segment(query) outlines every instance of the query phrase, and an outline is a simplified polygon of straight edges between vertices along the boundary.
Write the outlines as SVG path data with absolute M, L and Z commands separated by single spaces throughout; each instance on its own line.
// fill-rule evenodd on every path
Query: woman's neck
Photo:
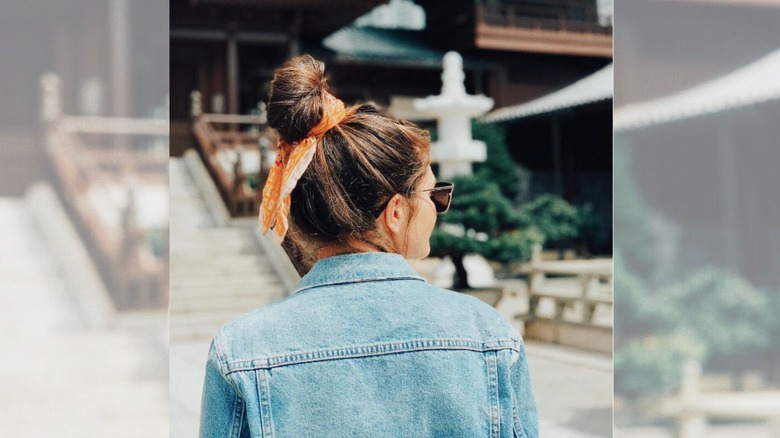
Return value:
M 322 259 L 338 255 L 369 252 L 388 252 L 377 245 L 361 240 L 351 239 L 344 244 L 336 244 L 328 245 L 320 249 L 318 253 L 318 259 Z

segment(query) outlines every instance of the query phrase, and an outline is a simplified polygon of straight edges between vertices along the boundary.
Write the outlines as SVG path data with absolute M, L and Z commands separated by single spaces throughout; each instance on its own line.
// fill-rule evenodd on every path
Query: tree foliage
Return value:
M 485 142 L 487 150 L 487 160 L 483 163 L 474 163 L 473 167 L 474 173 L 482 178 L 486 178 L 496 183 L 504 196 L 510 200 L 514 200 L 517 196 L 518 192 L 518 179 L 514 162 L 509 152 L 505 138 L 505 130 L 501 125 L 495 124 L 488 124 L 472 122 L 472 134 L 475 139 Z
M 537 231 L 520 228 L 526 221 L 501 192 L 496 184 L 477 175 L 466 177 L 458 177 L 453 180 L 455 190 L 450 210 L 447 214 L 441 216 L 431 238 L 431 256 L 450 256 L 455 264 L 457 275 L 455 288 L 469 288 L 468 281 L 462 265 L 462 258 L 469 254 L 479 254 L 487 259 L 505 263 L 529 258 L 533 244 L 542 241 L 543 237 Z
M 642 397 L 676 390 L 679 386 L 682 363 L 688 359 L 696 359 L 706 366 L 716 360 L 728 357 L 736 357 L 771 347 L 773 332 L 778 330 L 772 317 L 775 311 L 766 293 L 757 289 L 739 275 L 717 267 L 698 267 L 682 280 L 656 286 L 649 281 L 654 264 L 654 238 L 649 225 L 649 210 L 645 205 L 630 170 L 630 151 L 626 145 L 615 145 L 615 179 L 621 183 L 615 185 L 615 222 L 617 235 L 614 268 L 615 391 L 627 397 Z
M 550 194 L 544 194 L 521 206 L 520 211 L 521 216 L 526 222 L 526 226 L 535 228 L 538 232 L 544 236 L 547 244 L 576 239 L 580 234 L 581 224 L 583 215 L 579 209 L 573 206 L 559 196 Z

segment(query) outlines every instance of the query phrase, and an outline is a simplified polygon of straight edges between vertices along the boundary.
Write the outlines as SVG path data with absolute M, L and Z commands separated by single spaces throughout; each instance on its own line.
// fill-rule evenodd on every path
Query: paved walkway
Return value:
M 166 377 L 165 313 L 113 316 L 99 326 L 92 325 L 95 319 L 89 318 L 75 287 L 88 274 L 82 270 L 73 273 L 73 265 L 63 264 L 55 254 L 65 254 L 75 258 L 84 253 L 72 228 L 68 230 L 69 220 L 55 200 L 53 193 L 46 185 L 32 203 L 31 197 L 0 198 L 0 274 L 3 283 L 0 298 L 0 341 L 3 359 L 0 364 L 0 437 L 163 437 L 168 435 L 168 419 Z M 42 226 L 58 229 L 59 240 L 53 241 L 41 230 Z
M 593 353 L 566 347 L 527 341 L 526 344 L 529 366 L 540 413 L 541 437 L 612 437 L 612 361 L 611 356 L 599 353 Z

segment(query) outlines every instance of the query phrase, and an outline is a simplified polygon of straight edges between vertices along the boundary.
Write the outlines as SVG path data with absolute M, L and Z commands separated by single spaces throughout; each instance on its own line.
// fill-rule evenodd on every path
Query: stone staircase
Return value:
M 211 216 L 208 205 L 198 189 L 183 159 L 171 158 L 169 171 L 171 195 L 170 244 L 170 341 L 183 340 L 210 339 L 224 323 L 248 311 L 280 299 L 289 293 L 277 275 L 255 234 L 253 222 L 242 222 L 219 226 Z
M 224 323 L 255 308 L 277 301 L 287 295 L 290 289 L 290 279 L 285 284 L 272 266 L 272 259 L 255 233 L 256 222 L 252 220 L 236 221 L 229 218 L 223 203 L 198 156 L 190 150 L 181 158 L 171 158 L 169 166 L 170 211 L 170 380 L 171 438 L 197 437 L 200 412 L 200 403 L 208 350 L 212 337 Z

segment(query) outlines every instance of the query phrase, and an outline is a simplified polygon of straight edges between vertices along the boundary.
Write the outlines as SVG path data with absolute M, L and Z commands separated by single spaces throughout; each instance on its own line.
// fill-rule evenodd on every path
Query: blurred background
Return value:
M 649 1 L 627 0 L 615 4 L 615 399 L 615 433 L 627 437 L 780 437 L 780 327 L 777 316 L 780 306 L 780 252 L 778 248 L 780 213 L 775 189 L 780 186 L 779 172 L 780 68 L 780 3 L 765 1 Z
M 170 303 L 172 436 L 193 436 L 197 431 L 204 366 L 211 337 L 228 319 L 290 295 L 308 268 L 291 244 L 276 245 L 257 233 L 257 212 L 265 179 L 274 160 L 277 138 L 265 119 L 268 88 L 276 68 L 295 55 L 308 54 L 325 63 L 331 92 L 348 105 L 372 101 L 390 116 L 410 120 L 430 130 L 434 141 L 432 155 L 436 177 L 456 183 L 452 209 L 440 217 L 432 239 L 432 256 L 412 266 L 432 283 L 480 298 L 494 307 L 524 334 L 541 414 L 543 436 L 612 437 L 612 6 L 610 1 L 570 0 L 352 1 L 174 0 L 170 2 L 170 157 Z
M 11 1 L 0 4 L 0 172 L 0 341 L 4 350 L 0 368 L 0 436 L 168 436 L 168 306 L 168 7 L 164 2 L 115 0 Z

